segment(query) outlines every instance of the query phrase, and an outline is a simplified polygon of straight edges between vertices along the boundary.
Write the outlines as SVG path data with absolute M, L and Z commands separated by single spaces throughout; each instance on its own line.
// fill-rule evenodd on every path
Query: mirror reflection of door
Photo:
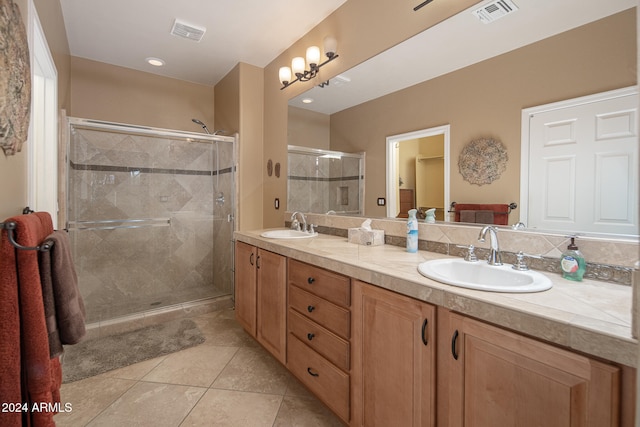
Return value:
M 529 169 L 528 174 L 522 173 L 523 200 L 528 200 L 528 207 L 525 211 L 528 227 L 536 229 L 600 233 L 638 236 L 638 205 L 637 201 L 638 165 L 638 141 L 637 136 L 638 96 L 636 87 L 613 91 L 528 109 L 523 111 L 524 134 L 526 138 L 523 145 L 528 148 L 528 163 L 521 166 L 522 170 Z
M 444 139 L 442 134 L 421 139 L 419 146 L 419 154 L 415 157 L 416 207 L 421 213 L 421 217 L 429 209 L 436 208 L 435 214 L 436 220 L 444 220 L 445 215 L 444 194 Z
M 427 209 L 436 208 L 436 220 L 448 220 L 445 209 L 448 205 L 449 169 L 448 165 L 449 149 L 449 125 L 440 127 L 393 136 L 387 138 L 387 195 L 389 200 L 387 212 L 388 217 L 406 218 L 408 210 L 414 208 L 418 209 L 418 217 L 422 219 Z

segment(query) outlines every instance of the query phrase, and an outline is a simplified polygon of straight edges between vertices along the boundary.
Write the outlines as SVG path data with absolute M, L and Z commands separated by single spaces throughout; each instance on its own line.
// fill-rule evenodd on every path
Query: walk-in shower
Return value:
M 320 213 L 325 213 L 329 212 L 347 215 L 363 215 L 364 197 L 364 153 L 347 153 L 288 145 L 288 189 L 287 210 L 294 211 Z
M 235 137 L 230 137 L 109 123 L 83 119 L 68 118 L 67 223 L 81 292 L 86 306 L 88 323 L 113 319 L 157 308 L 233 294 L 232 238 L 235 213 Z

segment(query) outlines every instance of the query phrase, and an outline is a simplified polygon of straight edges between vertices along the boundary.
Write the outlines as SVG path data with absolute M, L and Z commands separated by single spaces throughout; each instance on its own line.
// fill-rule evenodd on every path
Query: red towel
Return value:
M 0 426 L 19 426 L 23 424 L 21 417 L 25 416 L 24 425 L 39 427 L 54 426 L 55 404 L 60 402 L 61 369 L 58 357 L 50 360 L 42 292 L 38 268 L 38 256 L 35 250 L 16 250 L 8 240 L 7 232 L 3 230 L 0 242 L 0 319 L 2 326 L 0 330 L 0 403 L 25 403 L 27 412 L 0 412 Z M 17 242 L 24 246 L 38 246 L 54 230 L 50 214 L 43 212 L 36 213 L 9 218 L 6 222 L 13 221 L 17 224 L 14 234 Z
M 508 204 L 470 204 L 456 203 L 454 208 L 455 210 L 455 222 L 461 222 L 460 215 L 461 211 L 489 211 L 493 212 L 493 224 L 498 225 L 508 225 L 508 216 L 510 208 Z

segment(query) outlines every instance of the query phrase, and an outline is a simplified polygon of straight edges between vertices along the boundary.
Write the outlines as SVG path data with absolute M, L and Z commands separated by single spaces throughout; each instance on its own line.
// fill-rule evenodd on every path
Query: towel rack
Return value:
M 44 252 L 49 251 L 53 245 L 53 241 L 49 240 L 44 241 L 41 245 L 33 247 L 29 247 L 21 245 L 15 241 L 14 232 L 17 226 L 16 222 L 12 221 L 6 222 L 0 222 L 0 229 L 3 229 L 7 230 L 7 234 L 10 242 L 15 248 L 22 250 L 34 250 Z M 35 212 L 28 207 L 23 208 L 23 214 L 29 214 Z
M 513 202 L 509 204 L 508 203 L 508 208 L 507 212 L 499 211 L 493 211 L 493 213 L 498 214 L 507 214 L 511 213 L 511 211 L 517 208 L 517 203 Z M 456 212 L 455 207 L 457 203 L 456 201 L 452 202 L 451 201 L 449 213 L 454 213 Z

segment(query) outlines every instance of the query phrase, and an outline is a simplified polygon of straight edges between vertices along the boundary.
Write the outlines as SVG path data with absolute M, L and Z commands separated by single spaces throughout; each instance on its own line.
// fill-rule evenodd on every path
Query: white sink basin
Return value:
M 462 259 L 438 259 L 421 263 L 418 267 L 418 271 L 424 276 L 445 284 L 479 290 L 498 292 L 522 293 L 543 291 L 551 288 L 552 284 L 548 277 L 536 271 L 516 271 L 510 265 L 492 266 L 485 261 L 469 262 Z
M 309 238 L 317 236 L 318 232 L 310 233 L 289 229 L 279 229 L 275 230 L 264 231 L 261 235 L 263 237 L 277 239 L 296 239 Z

